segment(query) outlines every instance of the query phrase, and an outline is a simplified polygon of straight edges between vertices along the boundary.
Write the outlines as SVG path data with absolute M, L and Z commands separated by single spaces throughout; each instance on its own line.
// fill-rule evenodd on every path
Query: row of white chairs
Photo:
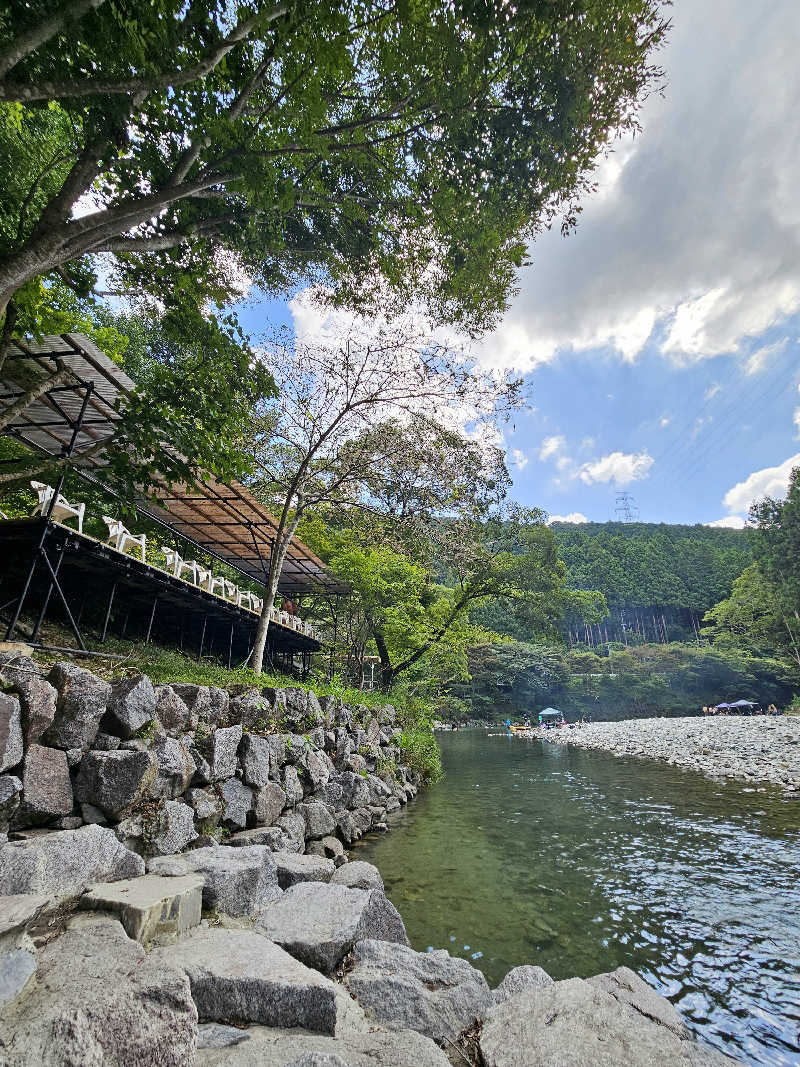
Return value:
M 167 567 L 174 577 L 181 578 L 188 574 L 192 584 L 258 614 L 263 611 L 263 600 L 250 590 L 242 589 L 226 578 L 212 574 L 211 570 L 194 560 L 184 560 L 175 549 L 165 546 L 159 546 L 167 562 Z M 146 562 L 146 534 L 133 534 L 118 518 L 102 516 L 109 529 L 107 540 L 117 551 L 125 552 L 129 545 L 136 546 L 141 552 L 142 561 Z M 51 517 L 62 522 L 66 519 L 77 518 L 78 533 L 82 532 L 86 503 L 71 504 L 59 493 L 51 511 Z M 272 621 L 311 637 L 317 636 L 313 626 L 288 612 L 273 607 L 270 614 Z M 44 516 L 56 491 L 50 486 L 32 480 L 31 485 L 38 497 L 38 510 Z

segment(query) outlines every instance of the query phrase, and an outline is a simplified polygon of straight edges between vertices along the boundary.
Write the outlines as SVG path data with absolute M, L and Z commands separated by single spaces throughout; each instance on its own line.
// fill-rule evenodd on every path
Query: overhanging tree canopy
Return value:
M 504 306 L 530 237 L 560 215 L 570 227 L 597 155 L 613 130 L 635 125 L 637 104 L 661 74 L 649 60 L 666 29 L 658 0 L 560 0 L 518 3 L 355 0 L 337 5 L 321 1 L 156 0 L 147 4 L 112 0 L 10 0 L 0 18 L 0 154 L 5 160 L 0 211 L 0 311 L 9 302 L 24 328 L 35 316 L 42 278 L 58 271 L 84 291 L 94 283 L 92 255 L 112 253 L 123 284 L 167 296 L 174 287 L 222 302 L 235 290 L 228 250 L 265 291 L 284 291 L 303 276 L 349 281 L 340 296 L 356 304 L 379 278 L 402 302 L 413 293 L 445 319 L 484 328 Z

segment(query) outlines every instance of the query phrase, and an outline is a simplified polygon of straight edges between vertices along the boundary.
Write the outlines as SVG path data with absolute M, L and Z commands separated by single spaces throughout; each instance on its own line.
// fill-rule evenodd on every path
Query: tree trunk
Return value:
M 391 663 L 389 652 L 382 634 L 377 631 L 372 631 L 380 660 L 381 670 L 381 689 L 386 692 L 390 690 L 393 682 L 394 672 Z
M 258 623 L 252 655 L 252 669 L 257 673 L 262 673 L 264 654 L 271 613 L 284 563 L 291 541 L 301 516 L 297 512 L 288 525 L 283 517 L 276 533 L 275 546 L 271 556 L 261 616 Z

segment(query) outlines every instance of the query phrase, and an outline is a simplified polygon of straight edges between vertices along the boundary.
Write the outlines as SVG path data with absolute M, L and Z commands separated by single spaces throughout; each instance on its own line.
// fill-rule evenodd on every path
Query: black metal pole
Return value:
M 232 660 L 232 650 L 234 630 L 234 624 L 232 621 L 230 628 L 229 645 L 227 663 L 227 667 L 230 671 Z
M 48 608 L 54 585 L 50 583 L 31 635 L 31 642 L 35 643 Z M 55 574 L 58 575 L 63 560 L 65 548 L 65 544 L 62 544 L 56 564 L 55 569 Z
M 207 617 L 208 616 L 204 615 L 203 620 L 200 643 L 198 658 L 202 658 L 204 643 L 206 629 Z
M 146 645 L 150 643 L 150 639 L 152 630 L 153 623 L 159 598 L 158 594 L 154 599 L 149 622 L 145 643 Z
M 48 557 L 46 553 L 42 550 L 41 554 L 47 568 L 51 576 L 52 583 L 58 594 L 67 615 L 70 625 L 79 643 L 81 650 L 86 651 L 86 647 L 83 641 L 81 633 L 69 607 L 68 603 Z
M 101 637 L 100 640 L 101 644 L 105 643 L 109 622 L 117 585 L 117 581 L 115 579 L 111 587 L 109 598 L 105 614 Z
M 66 476 L 66 464 L 62 469 L 47 508 L 46 514 L 43 513 L 44 524 L 41 536 L 32 560 L 28 574 L 11 622 L 6 631 L 5 640 L 10 641 L 17 626 L 33 577 L 39 556 L 43 556 L 60 596 L 66 607 L 67 613 L 82 649 L 86 649 L 75 624 L 50 563 L 43 551 L 43 547 L 49 532 L 49 524 Z M 80 431 L 94 386 L 94 382 L 84 383 L 86 389 L 78 417 L 72 425 L 73 432 L 69 443 L 63 451 L 62 458 L 68 460 L 71 456 Z M 52 592 L 52 583 L 48 592 Z

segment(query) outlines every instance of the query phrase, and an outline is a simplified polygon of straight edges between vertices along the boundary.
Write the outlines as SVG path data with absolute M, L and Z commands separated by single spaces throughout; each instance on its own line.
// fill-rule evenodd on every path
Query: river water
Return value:
M 392 833 L 365 839 L 353 855 L 378 865 L 390 897 L 403 915 L 413 947 L 422 951 L 432 946 L 472 960 L 495 986 L 514 965 L 536 962 L 557 979 L 588 976 L 627 964 L 676 1005 L 689 1027 L 706 1041 L 749 1064 L 800 1065 L 800 802 L 773 794 L 722 785 L 659 763 L 470 730 L 440 735 L 446 778 L 392 818 Z

